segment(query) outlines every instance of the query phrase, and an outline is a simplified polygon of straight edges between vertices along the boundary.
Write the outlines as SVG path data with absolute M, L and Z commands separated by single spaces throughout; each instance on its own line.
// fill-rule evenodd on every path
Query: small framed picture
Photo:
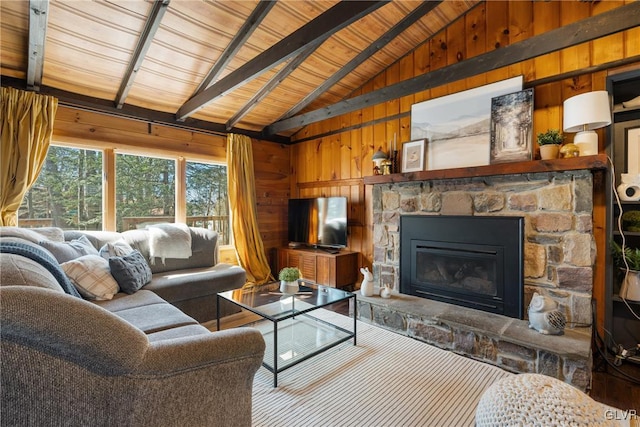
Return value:
M 402 172 L 411 172 L 424 170 L 425 162 L 425 157 L 426 139 L 422 139 L 418 140 L 403 143 L 402 162 Z

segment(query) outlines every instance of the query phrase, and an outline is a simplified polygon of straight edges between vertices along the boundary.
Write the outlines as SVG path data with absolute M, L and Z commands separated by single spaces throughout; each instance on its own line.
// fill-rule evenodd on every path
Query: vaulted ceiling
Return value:
M 248 131 L 266 138 L 286 139 L 298 129 L 292 127 L 270 135 L 267 126 L 299 113 L 318 109 L 342 100 L 394 62 L 473 7 L 478 1 L 377 1 L 293 0 L 275 1 L 253 0 L 166 0 L 150 1 L 130 0 L 66 1 L 0 1 L 2 84 L 19 86 L 58 96 L 62 104 L 75 105 L 216 130 Z
M 253 137 L 287 143 L 295 133 L 306 124 L 421 90 L 432 85 L 441 84 L 573 45 L 638 25 L 640 10 L 638 3 L 567 26 L 397 84 L 393 90 L 385 88 L 383 96 L 377 93 L 353 97 L 354 92 L 401 58 L 477 5 L 479 0 L 418 1 L 256 0 L 32 0 L 4 1 L 0 2 L 0 41 L 2 85 L 22 88 L 56 96 L 62 105 L 127 116 L 158 123 L 202 129 L 207 131 L 243 133 Z

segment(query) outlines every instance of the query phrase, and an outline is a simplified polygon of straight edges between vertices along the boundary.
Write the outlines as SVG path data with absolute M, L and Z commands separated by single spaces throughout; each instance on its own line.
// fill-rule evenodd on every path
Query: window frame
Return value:
M 143 148 L 137 149 L 132 147 L 122 148 L 114 148 L 106 144 L 99 144 L 94 141 L 90 144 L 85 145 L 78 143 L 72 143 L 52 140 L 50 145 L 76 149 L 101 151 L 103 155 L 102 202 L 102 231 L 117 231 L 116 222 L 116 185 L 115 181 L 116 171 L 116 155 L 120 154 L 153 157 L 175 161 L 175 222 L 186 223 L 186 166 L 187 162 L 194 162 L 215 165 L 221 165 L 227 167 L 226 162 L 213 159 L 205 159 L 201 156 L 179 155 L 156 150 L 151 153 Z M 220 249 L 233 247 L 233 233 L 230 233 L 228 245 L 220 245 Z M 231 230 L 231 209 L 229 209 L 229 230 Z

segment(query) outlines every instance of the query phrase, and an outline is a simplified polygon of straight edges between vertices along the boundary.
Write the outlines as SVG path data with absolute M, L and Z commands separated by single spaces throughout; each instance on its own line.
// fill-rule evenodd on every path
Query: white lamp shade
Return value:
M 607 91 L 593 91 L 572 97 L 564 101 L 563 109 L 564 115 L 563 126 L 563 130 L 568 133 L 597 129 L 611 124 L 611 115 L 609 103 L 609 96 Z

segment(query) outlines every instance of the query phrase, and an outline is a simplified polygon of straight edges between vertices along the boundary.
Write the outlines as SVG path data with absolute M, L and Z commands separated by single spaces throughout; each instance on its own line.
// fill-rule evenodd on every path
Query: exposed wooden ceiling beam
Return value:
M 30 0 L 29 7 L 28 61 L 27 70 L 27 89 L 37 91 L 42 83 L 44 56 L 44 51 L 49 10 L 49 0 Z
M 456 81 L 520 62 L 632 28 L 637 27 L 640 20 L 640 2 L 633 2 L 628 4 L 589 18 L 567 25 L 490 52 L 442 68 L 386 87 L 366 94 L 347 99 L 330 106 L 276 122 L 265 129 L 265 135 L 274 135 L 280 132 L 301 127 L 313 123 L 412 94 L 420 91 Z
M 260 0 L 260 2 L 234 37 L 215 63 L 192 95 L 192 97 L 200 93 L 209 87 L 214 82 L 240 49 L 266 16 L 276 3 L 276 1 L 268 0 Z
M 404 18 L 393 27 L 341 68 L 333 75 L 309 94 L 297 104 L 284 114 L 281 119 L 292 117 L 299 112 L 345 77 L 374 54 L 380 50 L 417 21 L 438 6 L 443 0 L 436 1 L 427 1 L 423 2 Z
M 282 136 L 264 137 L 261 133 L 244 129 L 235 129 L 227 130 L 224 124 L 220 124 L 197 119 L 190 118 L 184 121 L 176 121 L 174 113 L 167 113 L 126 104 L 120 109 L 116 108 L 112 101 L 78 94 L 46 86 L 41 86 L 39 93 L 56 97 L 60 105 L 87 111 L 95 112 L 150 123 L 210 134 L 225 135 L 229 132 L 248 136 L 252 138 L 283 144 L 290 144 L 290 138 Z M 2 75 L 0 77 L 3 86 L 26 90 L 25 80 Z
M 155 34 L 170 2 L 170 0 L 153 1 L 153 6 L 140 37 L 132 58 L 122 81 L 116 97 L 115 103 L 117 108 L 122 108 L 135 79 L 136 75 L 139 70 L 147 52 L 153 40 Z
M 178 120 L 182 120 L 242 84 L 260 75 L 278 64 L 291 58 L 317 39 L 324 37 L 327 33 L 331 34 L 335 33 L 370 13 L 376 9 L 388 3 L 388 1 L 342 1 L 328 10 L 237 69 L 197 95 L 190 99 L 178 109 L 176 116 Z
M 226 124 L 227 130 L 233 127 L 261 101 L 269 95 L 276 86 L 277 86 L 311 55 L 326 38 L 325 39 L 321 39 L 311 44 L 303 51 L 295 57 L 279 71 L 258 91 L 250 99 Z

